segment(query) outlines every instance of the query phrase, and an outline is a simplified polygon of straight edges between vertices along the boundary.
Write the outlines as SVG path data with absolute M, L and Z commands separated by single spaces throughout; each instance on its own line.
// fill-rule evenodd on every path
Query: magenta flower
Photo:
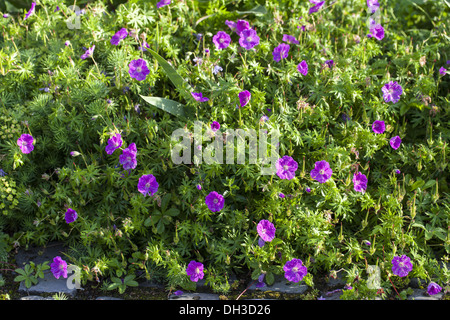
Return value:
M 438 284 L 434 282 L 430 282 L 430 283 L 427 288 L 427 292 L 430 296 L 433 295 L 437 294 L 442 291 L 442 287 L 438 285 Z
M 128 35 L 126 28 L 122 28 L 113 35 L 110 41 L 111 44 L 113 45 L 117 45 L 119 44 L 121 40 L 125 39 Z
M 141 193 L 145 196 L 149 193 L 152 197 L 158 190 L 159 185 L 155 177 L 151 174 L 147 174 L 149 175 L 143 175 L 139 178 L 138 185 L 138 191 Z
M 119 161 L 121 165 L 122 164 L 124 169 L 126 170 L 133 169 L 137 166 L 136 155 L 137 155 L 137 151 L 135 143 L 132 143 L 128 148 L 124 149 L 122 153 L 119 157 Z
M 211 128 L 214 132 L 220 129 L 220 123 L 216 121 L 213 121 L 211 125 Z
M 443 67 L 442 66 L 439 70 L 439 72 L 443 77 L 445 75 L 447 70 Z
M 273 224 L 270 221 L 266 220 L 262 220 L 258 223 L 257 227 L 257 231 L 259 235 L 263 241 L 268 242 L 272 241 L 275 237 L 275 233 L 276 229 Z
M 367 0 L 367 4 L 368 8 L 369 9 L 371 13 L 375 13 L 378 9 L 380 5 L 379 6 L 378 0 Z
M 276 47 L 273 52 L 273 60 L 277 62 L 281 61 L 280 60 L 288 57 L 290 46 L 287 44 L 282 43 Z
M 17 144 L 22 152 L 22 153 L 27 154 L 28 154 L 35 149 L 34 148 L 33 142 L 34 144 L 34 138 L 29 134 L 22 134 L 18 140 L 17 139 Z
M 241 91 L 238 95 L 240 103 L 240 107 L 243 107 L 247 105 L 251 98 L 251 93 L 247 90 Z
M 95 45 L 91 46 L 93 47 L 87 49 L 85 52 L 80 58 L 84 60 L 89 57 L 92 57 L 95 47 Z
M 236 29 L 236 22 L 227 20 L 226 19 L 225 24 L 233 31 L 237 30 Z
M 56 279 L 59 279 L 61 275 L 63 278 L 67 278 L 67 262 L 63 260 L 60 256 L 56 256 L 50 266 L 52 274 L 53 274 Z
M 304 59 L 299 65 L 298 63 L 297 70 L 303 75 L 307 75 L 308 71 L 308 65 L 306 61 Z
M 228 47 L 231 41 L 231 38 L 226 32 L 222 31 L 218 31 L 216 35 L 214 35 L 212 40 L 218 50 L 224 49 Z
M 291 157 L 286 155 L 276 161 L 276 168 L 277 172 L 276 173 L 280 179 L 285 179 L 290 180 L 294 178 L 295 176 L 295 172 L 298 167 L 298 163 Z
M 224 200 L 223 196 L 219 194 L 215 191 L 212 191 L 207 195 L 205 199 L 205 203 L 209 209 L 213 212 L 218 212 L 223 209 L 224 205 Z
M 141 59 L 133 60 L 129 63 L 129 71 L 130 77 L 135 79 L 139 81 L 145 80 L 147 75 L 151 72 L 150 71 L 147 66 L 146 61 L 140 58 Z
M 355 174 L 354 174 L 353 178 L 354 188 L 355 191 L 364 193 L 366 191 L 367 185 L 367 177 L 363 174 L 359 172 Z
M 398 169 L 396 169 L 395 172 L 396 174 L 400 174 L 402 172 Z
M 378 120 L 377 120 L 373 122 L 372 127 L 373 132 L 377 134 L 382 134 L 385 130 L 385 125 L 384 121 Z
M 162 0 L 157 3 L 157 7 L 158 9 L 164 6 L 171 4 L 171 0 Z
M 398 136 L 396 136 L 390 139 L 390 144 L 393 149 L 396 150 L 398 149 L 401 143 L 402 142 L 400 137 Z
M 310 15 L 315 12 L 319 11 L 321 7 L 325 4 L 325 1 L 311 0 L 309 1 L 315 5 L 309 9 L 309 13 Z
M 285 277 L 288 281 L 298 283 L 296 282 L 300 282 L 307 273 L 307 267 L 302 265 L 302 261 L 299 259 L 294 258 L 293 260 L 287 261 L 285 265 L 284 264 L 283 269 L 285 272 Z
M 106 153 L 109 155 L 111 155 L 114 151 L 122 146 L 123 142 L 121 136 L 122 135 L 118 133 L 112 137 L 108 139 L 108 143 L 106 147 L 105 148 Z
M 332 173 L 333 173 L 331 168 L 330 167 L 328 162 L 324 160 L 315 163 L 315 167 L 310 173 L 311 178 L 316 180 L 320 183 L 324 183 L 331 177 Z
M 194 98 L 197 101 L 201 102 L 205 102 L 209 100 L 209 98 L 205 97 L 202 96 L 204 95 L 200 92 L 201 93 L 192 92 L 191 94 Z
M 411 270 L 412 270 L 413 266 L 411 262 L 410 258 L 405 255 L 401 255 L 403 256 L 395 256 L 392 260 L 392 265 L 393 263 L 392 270 L 393 274 L 398 276 L 401 277 L 406 277 Z
M 376 39 L 380 41 L 381 40 L 384 38 L 385 34 L 383 26 L 380 25 L 382 24 L 378 24 L 374 21 L 376 20 L 371 19 L 370 21 L 369 32 L 368 36 L 370 37 L 374 37 Z
M 282 41 L 295 44 L 299 44 L 299 41 L 293 36 L 286 34 L 284 34 L 282 40 Z
M 239 44 L 244 48 L 247 50 L 249 50 L 258 45 L 260 41 L 259 37 L 254 29 L 244 29 L 240 34 Z
M 190 280 L 194 282 L 196 282 L 199 280 L 203 279 L 204 275 L 204 271 L 203 273 L 204 268 L 203 264 L 199 262 L 192 260 L 188 265 L 188 266 L 186 270 L 187 275 L 190 276 Z
M 244 30 L 248 30 L 251 29 L 248 21 L 244 20 L 237 20 L 236 25 L 236 32 L 239 36 Z
M 184 292 L 180 290 L 178 290 L 173 293 L 173 294 L 177 296 L 179 296 L 183 295 Z
M 30 10 L 28 11 L 24 19 L 25 20 L 29 18 L 29 15 L 30 17 L 32 13 L 33 14 L 35 10 L 36 2 L 32 2 Z
M 400 97 L 403 92 L 402 87 L 397 82 L 393 82 L 391 81 L 383 86 L 382 88 L 383 98 L 386 103 L 389 102 L 397 103 L 400 99 Z
M 73 222 L 77 219 L 78 216 L 76 211 L 70 208 L 68 208 L 65 214 L 65 219 L 67 224 L 69 224 Z

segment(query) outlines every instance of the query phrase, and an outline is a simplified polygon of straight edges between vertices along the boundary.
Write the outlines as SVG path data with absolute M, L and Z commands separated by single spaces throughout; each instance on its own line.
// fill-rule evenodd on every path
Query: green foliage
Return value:
M 14 281 L 19 282 L 24 282 L 26 288 L 29 289 L 33 285 L 37 285 L 39 278 L 44 279 L 44 271 L 50 269 L 50 266 L 48 265 L 48 261 L 39 264 L 35 264 L 34 262 L 27 263 L 24 268 L 18 268 L 14 270 L 19 275 L 14 278 Z
M 315 275 L 341 268 L 360 278 L 360 285 L 342 293 L 344 299 L 373 298 L 377 293 L 367 287 L 364 277 L 367 264 L 379 265 L 384 292 L 403 284 L 390 273 L 394 255 L 407 254 L 415 264 L 411 276 L 429 280 L 436 278 L 443 285 L 450 283 L 449 272 L 441 266 L 450 261 L 449 201 L 449 74 L 442 76 L 438 71 L 449 59 L 449 2 L 412 0 L 380 1 L 381 18 L 386 34 L 382 41 L 368 37 L 366 1 L 338 1 L 309 16 L 309 1 L 175 1 L 157 10 L 154 1 L 76 1 L 85 12 L 79 15 L 80 28 L 69 28 L 66 20 L 73 1 L 39 0 L 34 14 L 24 21 L 28 6 L 12 0 L 0 9 L 10 17 L 0 19 L 0 168 L 7 174 L 0 177 L 0 258 L 13 247 L 62 241 L 70 248 L 67 258 L 82 270 L 82 281 L 102 281 L 103 289 L 124 291 L 141 279 L 164 280 L 170 288 L 196 289 L 185 270 L 191 259 L 205 264 L 205 281 L 220 293 L 229 291 L 231 274 L 250 275 L 255 281 L 263 273 L 267 284 L 283 273 L 283 264 L 294 258 L 300 258 L 309 270 L 304 282 L 313 288 Z M 180 128 L 193 133 L 194 121 L 204 122 L 203 135 L 210 135 L 209 124 L 215 120 L 221 124 L 221 130 L 239 128 L 280 132 L 279 156 L 289 155 L 299 163 L 295 178 L 289 181 L 260 174 L 261 164 L 173 164 L 171 133 Z M 120 149 L 109 155 L 104 151 L 110 137 L 120 132 L 124 140 L 123 149 L 134 142 L 137 147 L 137 168 L 125 171 L 119 161 Z M 247 20 L 260 36 L 260 45 L 248 51 L 240 47 L 238 35 L 227 27 L 225 21 Z M 268 219 L 277 227 L 275 239 L 259 247 L 256 226 L 261 219 Z M 333 171 L 332 178 L 323 185 L 309 177 L 316 161 L 329 161 Z M 271 54 L 286 33 L 295 36 L 299 44 L 291 44 L 288 58 L 276 63 Z M 404 91 L 398 103 L 385 103 L 380 89 L 389 81 L 399 81 Z M 160 186 L 155 196 L 144 196 L 136 189 L 140 176 L 153 173 Z M 30 264 L 18 270 L 17 279 L 28 287 L 37 281 L 43 269 Z M 128 63 L 142 57 L 150 70 L 145 80 L 138 81 L 130 77 Z M 225 207 L 219 212 L 210 212 L 204 198 L 213 190 L 225 196 Z M 211 38 L 219 31 L 226 31 L 233 38 L 228 49 L 216 50 Z M 34 151 L 22 154 L 16 140 L 27 132 L 35 138 Z M 352 181 L 354 172 L 362 172 L 369 178 L 366 193 L 355 192 Z M 248 89 L 252 95 L 249 105 L 238 109 L 238 93 Z M 130 33 L 117 46 L 110 44 L 110 38 L 123 27 Z M 371 126 L 374 120 L 385 120 L 386 132 L 375 135 Z M 68 207 L 77 210 L 78 219 L 68 225 L 63 217 Z M 399 150 L 390 148 L 389 139 L 398 134 L 403 139 Z M 308 61 L 309 73 L 303 77 L 296 69 L 302 60 Z M 210 101 L 197 103 L 190 92 L 202 92 Z M 91 46 L 96 45 L 92 58 L 79 58 Z M 145 42 L 151 47 L 146 51 L 138 50 Z M 325 62 L 332 59 L 335 63 L 331 69 Z M 216 65 L 224 70 L 213 74 Z

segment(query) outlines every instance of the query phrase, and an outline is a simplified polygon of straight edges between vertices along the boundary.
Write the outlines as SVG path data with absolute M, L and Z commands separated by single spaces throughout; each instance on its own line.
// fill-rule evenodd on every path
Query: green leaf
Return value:
M 180 103 L 173 100 L 157 97 L 143 96 L 141 95 L 144 101 L 164 111 L 172 114 L 178 117 L 191 117 L 193 112 L 189 112 L 189 111 L 186 106 Z
M 171 208 L 164 213 L 173 217 L 178 215 L 180 212 L 180 210 L 175 208 Z
M 263 6 L 261 5 L 259 5 L 247 11 L 237 11 L 235 12 L 241 15 L 246 14 L 248 14 L 263 15 L 267 13 L 267 9 Z
M 412 191 L 423 186 L 425 183 L 425 181 L 423 180 L 419 180 L 415 182 L 411 187 L 411 191 Z
M 267 273 L 265 277 L 265 279 L 268 286 L 269 284 L 269 286 L 273 284 L 274 282 L 274 274 L 271 272 L 267 272 Z
M 163 198 L 161 204 L 161 208 L 162 212 L 165 212 L 169 203 L 171 198 L 171 194 L 169 193 L 170 194 L 166 194 Z
M 170 64 L 156 52 L 150 49 L 147 49 L 148 52 L 153 55 L 153 56 L 158 62 L 164 70 L 166 74 L 174 85 L 185 98 L 187 100 L 191 98 L 190 93 L 192 89 L 188 83 L 184 81 L 184 80 Z

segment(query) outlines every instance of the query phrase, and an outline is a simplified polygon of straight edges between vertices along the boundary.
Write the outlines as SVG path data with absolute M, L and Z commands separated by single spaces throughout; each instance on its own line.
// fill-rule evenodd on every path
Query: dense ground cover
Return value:
M 0 260 L 3 265 L 14 248 L 62 241 L 70 248 L 66 255 L 44 265 L 24 267 L 17 280 L 31 284 L 49 267 L 56 277 L 65 277 L 67 264 L 80 267 L 82 282 L 97 281 L 105 288 L 123 290 L 144 278 L 166 281 L 168 288 L 195 290 L 197 280 L 204 278 L 217 292 L 228 292 L 232 275 L 250 275 L 262 285 L 273 283 L 275 274 L 314 287 L 315 275 L 345 270 L 351 288 L 343 297 L 373 297 L 383 291 L 388 294 L 414 277 L 446 287 L 449 283 L 450 215 L 448 162 L 450 62 L 449 21 L 450 6 L 447 1 L 400 0 L 396 1 L 158 1 L 75 1 L 40 0 L 35 2 L 9 0 L 2 5 L 0 64 L 0 139 Z M 248 162 L 251 152 L 247 150 L 245 163 L 199 162 L 198 154 L 208 155 L 208 138 L 223 142 L 239 151 L 233 140 L 224 138 L 227 129 L 262 130 L 270 137 L 279 135 L 276 174 L 262 175 L 262 161 Z M 180 143 L 171 138 L 175 130 L 185 131 L 191 145 L 192 164 L 174 164 L 171 151 Z M 200 123 L 204 141 L 196 146 L 195 122 Z

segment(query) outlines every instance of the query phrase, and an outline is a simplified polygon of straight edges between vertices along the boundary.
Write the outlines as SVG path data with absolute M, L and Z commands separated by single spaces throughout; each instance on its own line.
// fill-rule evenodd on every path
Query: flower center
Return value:
M 216 204 L 218 203 L 218 199 L 217 198 L 213 200 L 213 203 Z
M 322 175 L 324 174 L 324 169 L 323 169 L 319 171 L 319 174 Z
M 142 71 L 141 67 L 137 67 L 136 70 L 138 73 L 142 72 Z
M 223 37 L 222 39 L 221 37 L 219 40 L 220 43 L 223 43 L 224 41 Z
M 127 158 L 128 163 L 129 162 L 131 161 L 131 157 L 129 155 Z
M 195 273 L 198 274 L 200 273 L 200 271 L 198 267 L 195 269 Z
M 288 165 L 284 165 L 283 168 L 286 172 L 289 168 Z
M 298 273 L 298 267 L 295 267 L 291 270 L 296 273 L 297 271 Z
M 252 37 L 250 36 L 246 38 L 247 43 L 248 42 L 251 42 L 252 41 Z
M 150 188 L 150 183 L 149 182 L 147 183 L 146 184 L 145 186 L 147 190 L 148 189 Z

